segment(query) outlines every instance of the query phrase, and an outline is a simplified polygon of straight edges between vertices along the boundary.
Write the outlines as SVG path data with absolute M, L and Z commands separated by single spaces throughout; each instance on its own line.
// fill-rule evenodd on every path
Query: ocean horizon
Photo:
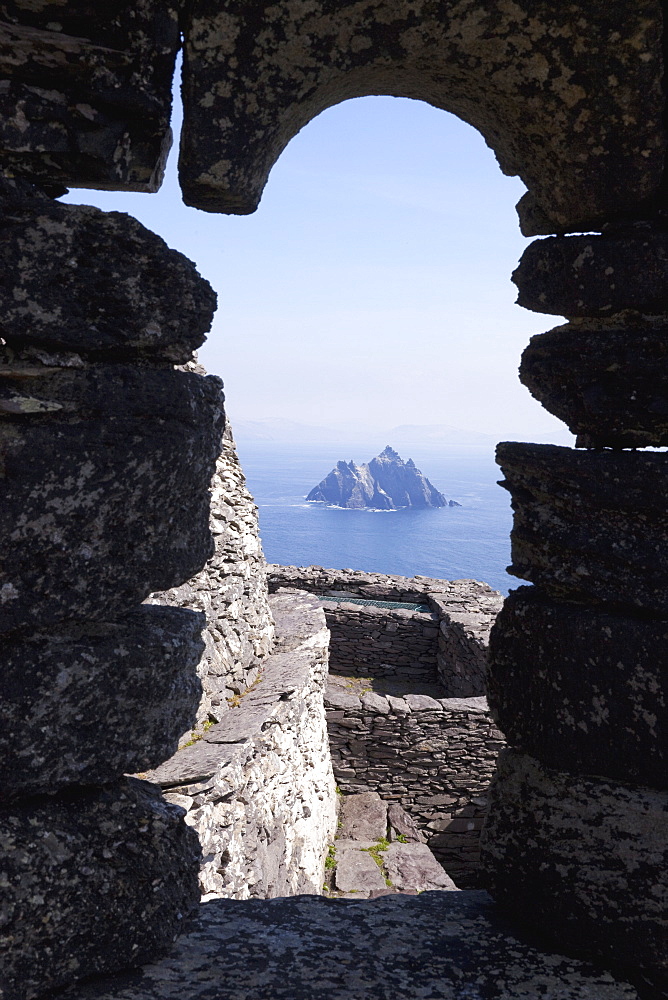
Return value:
M 346 449 L 327 443 L 322 445 L 274 443 L 242 440 L 237 441 L 240 460 L 259 512 L 260 533 L 267 562 L 285 565 L 317 565 L 337 569 L 353 569 L 406 576 L 421 575 L 450 580 L 473 579 L 487 583 L 504 594 L 522 582 L 505 572 L 510 560 L 510 533 L 512 518 L 509 494 L 497 484 L 502 475 L 494 459 L 494 447 L 488 444 L 459 447 L 396 448 L 404 460 L 411 459 L 446 499 L 458 501 L 459 507 L 387 510 L 346 509 L 304 499 L 340 460 L 367 461 L 385 447 L 372 444 L 370 449 L 358 444 Z

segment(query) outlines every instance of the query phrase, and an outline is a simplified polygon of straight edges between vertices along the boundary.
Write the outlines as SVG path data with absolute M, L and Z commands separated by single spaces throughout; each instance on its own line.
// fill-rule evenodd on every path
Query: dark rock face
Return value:
M 545 769 L 534 758 L 510 749 L 501 755 L 490 793 L 490 812 L 482 836 L 483 860 L 491 880 L 491 891 L 515 916 L 570 953 L 597 957 L 606 962 L 668 970 L 668 793 Z
M 60 631 L 2 643 L 0 657 L 0 799 L 51 792 L 73 783 L 84 785 L 101 784 L 115 780 L 119 774 L 140 772 L 156 766 L 176 751 L 179 737 L 194 725 L 202 687 L 195 671 L 204 647 L 201 635 L 206 623 L 204 615 L 182 609 L 145 606 L 114 622 L 87 623 Z
M 31 343 L 50 351 L 75 351 L 88 358 L 124 360 L 138 358 L 184 363 L 203 342 L 216 308 L 216 295 L 187 258 L 166 246 L 163 240 L 123 213 L 106 213 L 92 207 L 63 205 L 47 201 L 36 206 L 29 202 L 7 212 L 0 223 L 0 249 L 4 266 L 0 275 L 0 335 L 15 349 Z
M 392 510 L 403 507 L 429 507 L 460 506 L 454 501 L 448 501 L 415 466 L 411 458 L 405 464 L 394 449 L 388 445 L 381 454 L 366 464 L 359 466 L 352 462 L 340 461 L 328 476 L 307 495 L 306 500 L 324 502 L 347 508 L 367 508 Z
M 189 6 L 185 51 L 184 82 L 185 123 L 180 158 L 181 181 L 186 202 L 209 211 L 248 213 L 255 209 L 271 167 L 290 139 L 314 116 L 345 99 L 379 93 L 420 99 L 458 115 L 478 129 L 494 150 L 505 173 L 520 175 L 530 191 L 519 207 L 525 233 L 531 235 L 559 230 L 591 228 L 595 219 L 608 220 L 657 193 L 663 170 L 661 10 L 659 0 L 619 0 L 614 5 L 598 2 L 572 8 L 534 0 L 518 0 L 510 6 L 459 0 L 434 5 L 422 0 L 380 0 L 367 4 L 320 0 L 300 5 L 281 3 L 255 8 L 252 18 L 243 3 L 197 0 Z M 574 42 L 573 16 L 577 17 L 577 46 Z
M 0 480 L 0 530 L 5 540 L 0 558 L 0 633 L 30 626 L 40 631 L 53 624 L 85 618 L 103 620 L 129 609 L 155 591 L 181 584 L 203 567 L 213 548 L 209 527 L 209 486 L 221 440 L 224 417 L 219 379 L 182 372 L 102 365 L 78 369 L 18 364 L 0 367 L 3 419 L 0 423 L 0 448 L 5 476 Z
M 178 4 L 175 0 L 110 0 L 101 7 L 90 0 L 68 4 L 58 0 L 43 0 L 3 5 L 3 41 L 0 45 L 0 75 L 6 80 L 0 93 L 0 167 L 38 183 L 127 190 L 155 191 L 161 182 L 166 155 L 170 145 L 171 77 L 179 45 Z
M 555 446 L 505 442 L 497 447 L 497 460 L 506 478 L 502 484 L 511 494 L 515 515 L 512 535 L 512 565 L 508 570 L 517 576 L 535 583 L 553 597 L 616 609 L 645 612 L 668 619 L 668 525 L 664 499 L 668 491 L 668 456 L 661 453 L 622 452 L 583 452 Z
M 545 599 L 536 588 L 522 588 L 508 595 L 490 636 L 489 701 L 493 716 L 511 744 L 539 759 L 546 766 L 579 774 L 597 775 L 623 782 L 635 782 L 668 789 L 668 621 L 645 621 Z
M 167 949 L 198 901 L 197 866 L 199 846 L 195 833 L 182 822 L 182 810 L 165 802 L 155 786 L 132 779 L 124 779 L 100 789 L 78 790 L 72 794 L 29 799 L 0 811 L 0 848 L 3 858 L 3 908 L 0 917 L 0 987 L 6 1000 L 30 1000 L 46 990 L 69 984 L 75 976 L 100 973 L 136 965 Z
M 668 233 L 640 224 L 619 235 L 554 237 L 534 242 L 526 249 L 512 278 L 519 290 L 518 304 L 537 312 L 574 317 L 608 317 L 625 310 L 635 310 L 649 314 L 663 314 L 666 310 L 666 291 L 668 287 Z
M 519 379 L 547 409 L 565 422 L 577 437 L 577 446 L 624 448 L 668 445 L 668 321 L 662 317 L 653 320 L 627 314 L 614 320 L 582 320 L 533 337 L 523 353 Z

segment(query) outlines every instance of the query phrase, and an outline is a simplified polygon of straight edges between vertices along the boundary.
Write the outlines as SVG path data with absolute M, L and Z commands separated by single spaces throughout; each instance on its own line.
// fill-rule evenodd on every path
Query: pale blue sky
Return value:
M 521 236 L 514 207 L 525 189 L 518 179 L 504 177 L 480 135 L 456 118 L 420 102 L 390 98 L 367 98 L 344 103 L 321 114 L 290 143 L 273 171 L 257 213 L 244 217 L 212 215 L 183 206 L 176 178 L 176 149 L 171 154 L 166 182 L 156 196 L 74 190 L 63 200 L 129 212 L 190 258 L 219 293 L 219 307 L 214 327 L 199 357 L 209 370 L 224 377 L 231 421 L 286 419 L 310 424 L 365 423 L 372 429 L 405 424 L 448 424 L 505 438 L 565 441 L 563 426 L 538 405 L 516 379 L 520 355 L 530 336 L 559 324 L 560 319 L 530 313 L 513 304 L 517 292 L 509 277 L 528 241 Z

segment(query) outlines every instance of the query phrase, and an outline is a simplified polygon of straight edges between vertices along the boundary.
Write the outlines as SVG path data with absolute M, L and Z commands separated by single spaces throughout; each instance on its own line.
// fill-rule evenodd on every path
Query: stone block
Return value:
M 171 78 L 179 44 L 178 3 L 174 0 L 135 0 L 111 0 L 102 7 L 89 3 L 38 2 L 3 5 L 3 39 L 0 45 L 0 75 L 4 80 L 0 93 L 0 167 L 39 183 L 154 192 L 161 182 L 166 156 L 170 146 Z
M 419 892 L 434 890 L 456 890 L 457 886 L 437 861 L 425 843 L 408 843 L 394 842 L 382 853 L 383 863 L 393 887 L 400 891 L 412 890 Z
M 519 290 L 518 304 L 536 312 L 575 317 L 609 317 L 626 309 L 648 314 L 661 314 L 665 312 L 668 299 L 668 233 L 654 229 L 647 223 L 640 223 L 609 235 L 560 236 L 534 242 L 527 247 L 512 278 Z
M 97 365 L 81 369 L 17 365 L 0 367 L 0 396 L 4 412 L 0 427 L 0 453 L 3 459 L 3 477 L 0 481 L 0 531 L 4 540 L 0 563 L 0 633 L 23 627 L 42 631 L 59 622 L 90 619 L 105 620 L 129 610 L 152 592 L 181 584 L 200 570 L 213 550 L 209 526 L 209 486 L 220 444 L 224 417 L 219 379 L 177 371 L 114 365 Z
M 668 970 L 668 792 L 575 775 L 542 767 L 536 759 L 515 750 L 502 753 L 490 793 L 490 809 L 480 846 L 491 892 L 515 918 L 529 924 L 553 948 L 615 964 Z
M 379 867 L 372 856 L 366 850 L 356 849 L 346 849 L 340 852 L 337 848 L 337 863 L 335 876 L 336 888 L 346 893 L 355 892 L 362 894 L 377 890 L 386 890 L 385 879 Z
M 203 342 L 216 308 L 216 295 L 189 260 L 127 214 L 101 211 L 93 207 L 29 202 L 5 214 L 0 224 L 3 266 L 0 276 L 1 337 L 14 349 L 34 344 L 48 351 L 73 351 L 93 359 L 161 359 L 176 363 L 186 362 Z
M 564 447 L 506 442 L 497 446 L 497 461 L 506 477 L 502 484 L 511 494 L 514 513 L 511 573 L 536 584 L 555 598 L 668 617 L 668 527 L 664 499 L 668 492 L 668 455 L 662 453 L 577 451 Z
M 382 800 L 377 792 L 371 791 L 353 795 L 346 795 L 341 799 L 339 837 L 345 839 L 377 841 L 387 836 L 387 803 Z
M 197 870 L 199 846 L 195 833 L 184 823 L 182 810 L 165 802 L 155 787 L 131 778 L 99 789 L 78 790 L 65 795 L 36 798 L 0 810 L 0 853 L 3 877 L 3 906 L 0 918 L 0 987 L 6 1000 L 30 1000 L 46 991 L 98 973 L 109 973 L 146 962 L 167 949 L 198 902 Z
M 594 220 L 615 218 L 658 191 L 663 167 L 661 12 L 658 0 L 621 0 L 612 8 L 603 4 L 578 10 L 578 46 L 573 46 L 573 11 L 558 5 L 519 0 L 509 8 L 486 6 L 472 22 L 470 5 L 462 0 L 444 5 L 385 0 L 362 6 L 352 0 L 332 6 L 322 0 L 297 7 L 287 1 L 257 10 L 253 19 L 239 0 L 198 0 L 190 5 L 186 34 L 183 88 L 185 115 L 179 169 L 186 203 L 210 211 L 249 213 L 256 208 L 270 169 L 291 138 L 318 113 L 346 99 L 379 93 L 420 99 L 458 115 L 478 129 L 495 152 L 505 173 L 520 175 L 530 191 L 520 207 L 524 231 L 529 235 L 594 225 Z
M 180 736 L 194 725 L 202 688 L 196 671 L 203 649 L 204 615 L 181 609 L 145 606 L 114 622 L 91 623 L 4 642 L 0 648 L 0 799 L 52 792 L 72 783 L 83 785 L 103 784 L 122 776 L 156 766 L 175 752 Z
M 524 588 L 511 592 L 492 632 L 488 696 L 494 717 L 510 743 L 539 759 L 546 766 L 579 774 L 598 775 L 622 781 L 668 789 L 668 621 L 645 620 L 609 614 L 602 611 L 547 599 L 535 588 Z
M 668 317 L 634 318 L 628 314 L 615 320 L 582 320 L 533 337 L 522 356 L 520 379 L 545 408 L 565 422 L 577 437 L 577 446 L 599 448 L 665 446 L 668 442 Z
M 395 842 L 400 835 L 409 842 L 420 843 L 424 843 L 426 839 L 420 830 L 415 821 L 398 802 L 391 802 L 388 806 L 388 822 L 390 834 L 390 839 Z

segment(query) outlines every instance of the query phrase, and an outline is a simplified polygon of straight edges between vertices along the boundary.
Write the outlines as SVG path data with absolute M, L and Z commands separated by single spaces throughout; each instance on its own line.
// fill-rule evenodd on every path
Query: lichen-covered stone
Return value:
M 274 633 L 274 625 L 268 601 L 265 561 L 259 536 L 257 509 L 248 490 L 228 421 L 225 428 L 222 447 L 211 484 L 211 504 L 210 523 L 216 550 L 200 574 L 178 588 L 151 596 L 150 601 L 203 611 L 207 616 L 206 647 L 197 669 L 204 688 L 198 715 L 201 722 L 211 717 L 220 719 L 235 695 L 240 695 L 256 680 L 262 663 L 271 650 Z M 190 364 L 189 370 L 205 371 L 201 367 Z
M 181 181 L 187 203 L 206 210 L 244 213 L 254 211 L 273 163 L 297 131 L 326 108 L 350 98 L 378 94 L 416 98 L 454 113 L 476 127 L 495 151 L 505 173 L 520 175 L 530 191 L 519 208 L 528 235 L 591 227 L 597 220 L 615 218 L 658 192 L 664 158 L 661 29 L 661 9 L 658 0 L 621 0 L 612 6 L 603 0 L 565 6 L 541 0 L 521 0 L 508 4 L 477 0 L 452 0 L 436 5 L 423 0 L 388 0 L 296 3 L 280 0 L 254 8 L 252 17 L 241 0 L 196 0 L 190 6 L 186 33 L 184 80 L 185 123 L 180 158 Z
M 183 823 L 183 811 L 167 803 L 153 786 L 131 778 L 99 789 L 79 789 L 68 794 L 29 799 L 0 810 L 0 863 L 3 903 L 0 913 L 0 989 L 5 1000 L 30 1000 L 49 990 L 96 973 L 109 973 L 143 963 L 168 948 L 198 901 L 197 875 L 198 847 L 196 835 Z
M 94 207 L 65 205 L 47 200 L 36 203 L 34 199 L 5 213 L 0 223 L 0 243 L 3 265 L 0 275 L 0 335 L 12 348 L 32 344 L 50 351 L 72 351 L 93 359 L 162 359 L 176 363 L 186 362 L 203 342 L 210 327 L 216 304 L 216 295 L 191 262 L 127 214 L 102 211 Z
M 523 354 L 519 378 L 544 407 L 565 422 L 577 437 L 576 444 L 581 447 L 612 448 L 663 446 L 668 445 L 668 317 L 646 317 L 628 313 L 606 320 L 580 320 L 533 337 Z
M 625 310 L 634 310 L 648 314 L 664 314 L 668 301 L 668 233 L 643 223 L 603 235 L 553 237 L 529 244 L 511 278 L 519 289 L 518 304 L 536 312 L 575 317 L 607 317 Z
M 539 759 L 545 766 L 580 774 L 594 774 L 626 782 L 668 789 L 668 621 L 655 621 L 612 615 L 595 609 L 547 599 L 535 588 L 523 587 L 509 595 L 492 631 L 490 651 L 489 699 L 494 718 L 510 743 Z
M 509 929 L 486 892 L 435 892 L 412 895 L 388 895 L 370 901 L 332 900 L 309 896 L 286 899 L 246 901 L 218 900 L 204 904 L 191 931 L 180 938 L 170 956 L 134 973 L 67 990 L 62 1000 L 311 1000 L 318 997 L 328 1000 L 460 1000 L 478 998 L 504 1000 L 640 1000 L 640 993 L 630 984 L 604 970 L 554 953 L 544 953 Z
M 175 752 L 180 736 L 194 724 L 201 687 L 196 671 L 203 645 L 201 634 L 205 624 L 204 615 L 175 608 L 143 607 L 113 622 L 89 623 L 3 642 L 0 648 L 0 800 L 55 791 L 65 785 L 104 784 L 122 775 L 155 767 Z
M 179 45 L 178 0 L 110 0 L 102 7 L 90 2 L 65 3 L 61 0 L 30 1 L 3 5 L 0 55 L 0 165 L 30 180 L 67 185 L 153 192 L 161 182 L 166 156 L 170 145 L 171 77 Z
M 182 372 L 116 365 L 58 368 L 58 358 L 51 363 L 17 363 L 0 367 L 0 449 L 4 472 L 0 484 L 0 531 L 4 540 L 0 560 L 0 633 L 19 628 L 44 629 L 58 622 L 86 619 L 104 620 L 130 609 L 153 591 L 182 583 L 201 568 L 212 551 L 209 518 L 208 488 L 220 445 L 224 417 L 219 379 Z
M 490 812 L 483 831 L 481 849 L 491 892 L 518 919 L 531 925 L 552 947 L 610 963 L 668 970 L 668 792 L 544 768 L 535 758 L 510 749 L 502 754 L 490 792 Z
M 508 572 L 539 585 L 551 596 L 624 610 L 640 610 L 668 619 L 668 520 L 664 498 L 668 492 L 668 455 L 662 453 L 581 451 L 556 446 L 504 442 L 497 447 L 497 461 L 506 477 L 502 484 L 511 494 L 515 514 L 512 535 L 512 564 Z

